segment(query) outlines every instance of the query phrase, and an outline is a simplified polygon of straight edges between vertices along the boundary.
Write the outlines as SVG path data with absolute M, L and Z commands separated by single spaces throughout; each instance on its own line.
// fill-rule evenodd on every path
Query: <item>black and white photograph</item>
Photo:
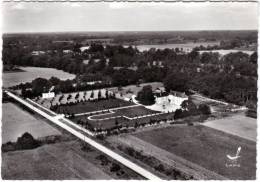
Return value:
M 237 2 L 154 2 L 58 1 L 2 1 L 1 6 L 1 56 L 2 61 L 1 104 L 1 180 L 187 180 L 257 180 L 257 121 L 258 43 L 259 3 L 255 1 Z

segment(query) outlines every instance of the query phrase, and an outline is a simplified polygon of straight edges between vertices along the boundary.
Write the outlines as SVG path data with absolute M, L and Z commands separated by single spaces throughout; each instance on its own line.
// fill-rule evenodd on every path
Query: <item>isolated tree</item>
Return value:
M 94 98 L 94 91 L 92 90 L 90 97 L 90 98 Z
M 155 99 L 152 89 L 153 88 L 149 85 L 145 86 L 144 86 L 141 91 L 138 92 L 137 96 L 137 100 L 142 104 L 147 105 L 151 105 L 155 103 Z
M 47 79 L 41 78 L 36 78 L 36 79 L 32 81 L 32 90 L 35 95 L 39 95 L 44 92 L 47 92 L 49 89 L 51 85 L 49 81 Z
M 108 100 L 109 96 L 108 90 L 106 90 L 105 95 Z
M 101 91 L 100 89 L 98 92 L 98 99 L 101 99 L 102 96 Z
M 17 149 L 32 149 L 38 147 L 39 145 L 38 141 L 34 139 L 34 137 L 29 133 L 27 132 L 25 133 L 20 137 L 17 139 L 16 146 Z

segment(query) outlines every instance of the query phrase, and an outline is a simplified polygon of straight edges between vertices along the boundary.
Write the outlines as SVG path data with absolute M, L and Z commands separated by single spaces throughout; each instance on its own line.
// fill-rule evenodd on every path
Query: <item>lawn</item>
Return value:
M 236 136 L 232 135 L 213 129 L 203 126 L 200 125 L 196 126 L 178 126 L 158 129 L 137 133 L 133 135 L 138 138 L 160 148 L 201 166 L 207 169 L 215 172 L 231 179 L 243 180 L 256 179 L 256 143 Z M 241 157 L 238 161 L 241 167 L 225 167 L 229 162 L 226 156 L 227 154 L 234 156 L 239 146 L 243 147 L 242 148 L 241 153 Z
M 67 106 L 69 105 L 63 106 L 64 105 L 59 106 L 57 110 L 54 112 L 63 113 L 72 113 L 77 114 L 82 113 L 95 111 L 107 109 L 119 107 L 134 105 L 134 103 L 126 101 L 119 99 L 109 99 L 107 100 L 91 101 L 87 101 L 78 103 L 75 105 Z
M 135 126 L 135 123 L 140 124 L 144 124 L 148 123 L 153 119 L 161 120 L 166 119 L 172 119 L 174 114 L 175 113 L 164 113 L 164 114 L 147 117 L 134 119 L 131 120 L 123 117 L 107 119 L 103 120 L 90 120 L 87 118 L 91 115 L 86 115 L 78 116 L 72 119 L 76 124 L 79 120 L 89 123 L 93 128 L 111 129 L 110 128 L 116 127 L 116 122 L 120 125 L 127 127 L 131 127 Z M 125 116 L 132 117 L 141 116 L 145 114 L 147 114 L 158 113 L 158 112 L 147 109 L 145 107 L 141 106 L 137 106 L 129 108 L 125 109 L 115 110 L 112 111 L 116 113 L 102 115 L 98 116 L 92 116 L 92 119 L 99 119 L 112 117 L 119 116 Z
M 103 115 L 92 116 L 91 119 L 95 120 L 96 119 L 100 119 L 112 117 L 119 116 L 125 116 L 131 118 L 139 116 L 151 114 L 155 113 L 159 113 L 160 112 L 150 110 L 145 108 L 146 107 L 141 106 L 137 106 L 135 107 L 125 108 L 121 109 L 113 110 L 111 114 Z

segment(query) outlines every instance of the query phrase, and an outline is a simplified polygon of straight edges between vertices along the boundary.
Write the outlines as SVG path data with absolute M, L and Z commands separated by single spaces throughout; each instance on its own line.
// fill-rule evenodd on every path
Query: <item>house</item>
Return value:
M 84 47 L 80 47 L 81 52 L 85 52 L 84 51 L 89 49 L 90 46 L 82 46 Z
M 87 64 L 89 64 L 89 60 L 83 60 L 83 64 L 89 65 Z
M 88 85 L 95 85 L 97 83 L 102 83 L 102 81 L 100 80 L 96 81 L 90 81 L 85 83 Z
M 32 55 L 37 56 L 41 55 L 46 53 L 43 51 L 33 51 L 31 54 Z
M 71 50 L 63 50 L 64 55 L 65 54 L 68 54 L 74 52 Z
M 184 98 L 188 98 L 188 96 L 183 92 L 174 91 L 170 91 L 170 94 L 177 97 Z
M 154 95 L 158 97 L 165 96 L 166 92 L 166 91 L 164 87 L 159 87 L 157 88 L 153 91 Z
M 42 97 L 43 99 L 54 98 L 55 97 L 55 93 L 53 92 L 50 92 L 46 93 L 42 93 Z

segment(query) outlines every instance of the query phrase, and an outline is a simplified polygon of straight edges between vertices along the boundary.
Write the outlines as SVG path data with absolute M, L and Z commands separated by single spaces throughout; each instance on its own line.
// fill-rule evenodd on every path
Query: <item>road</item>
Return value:
M 75 136 L 89 144 L 97 149 L 102 152 L 119 162 L 125 166 L 131 169 L 145 178 L 151 180 L 160 180 L 162 179 L 143 168 L 134 163 L 118 154 L 106 147 L 102 145 L 90 138 L 84 134 L 77 128 L 76 128 L 69 123 L 68 124 L 68 120 L 60 116 L 59 117 L 55 116 L 51 116 L 47 114 L 43 111 L 41 110 L 12 93 L 8 91 L 5 91 L 5 93 L 17 101 L 46 118 L 50 121 L 57 125 L 61 127 Z

